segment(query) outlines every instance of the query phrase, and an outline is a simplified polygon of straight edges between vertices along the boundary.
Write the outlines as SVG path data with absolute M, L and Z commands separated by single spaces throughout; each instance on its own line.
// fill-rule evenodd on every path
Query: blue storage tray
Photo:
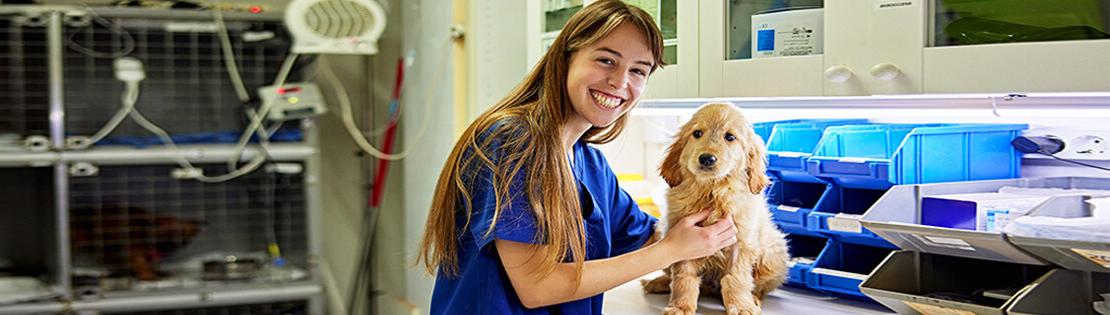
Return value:
M 834 126 L 866 124 L 868 120 L 862 119 L 830 119 L 826 120 L 813 120 L 804 122 L 786 123 L 780 123 L 775 125 L 767 142 L 768 168 L 772 176 L 780 179 L 816 182 L 817 180 L 805 173 L 806 160 L 814 151 L 826 128 Z M 796 176 L 800 178 L 791 178 Z
M 807 217 L 806 228 L 835 240 L 842 242 L 896 249 L 895 245 L 862 226 L 861 219 L 864 213 L 880 198 L 885 194 L 886 190 L 880 189 L 854 188 L 831 184 L 816 206 Z
M 1020 177 L 1021 154 L 1011 148 L 1010 141 L 1019 135 L 1028 126 L 1023 124 L 875 124 L 871 125 L 837 126 L 827 128 L 813 155 L 807 159 L 806 170 L 813 176 L 831 179 L 843 186 L 852 187 L 885 189 L 894 185 L 1013 178 Z
M 224 132 L 205 132 L 180 134 L 170 135 L 175 144 L 217 144 L 234 143 L 238 142 L 241 135 L 241 131 L 226 131 Z M 105 138 L 94 145 L 127 145 L 142 148 L 164 144 L 161 138 L 157 136 L 152 135 L 148 136 L 114 136 Z M 298 128 L 283 128 L 278 130 L 268 138 L 270 142 L 299 142 L 303 140 L 303 132 Z M 249 143 L 258 143 L 258 135 L 252 135 Z
M 817 258 L 825 247 L 827 242 L 827 238 L 796 235 L 788 235 L 787 239 L 790 257 L 805 257 L 814 261 L 810 263 L 793 261 L 789 264 L 789 268 L 786 284 L 792 286 L 807 287 L 806 276 L 814 266 Z
M 821 235 L 808 227 L 808 217 L 812 210 L 831 187 L 828 183 L 820 183 L 801 182 L 774 180 L 766 193 L 769 209 L 772 215 L 772 219 L 785 233 L 815 236 Z
M 830 240 L 818 257 L 813 267 L 806 276 L 807 285 L 811 288 L 837 296 L 872 301 L 869 297 L 861 293 L 859 286 L 870 274 L 893 250 L 889 249 L 843 243 Z
M 813 123 L 817 124 L 824 123 L 830 123 L 846 121 L 865 122 L 867 120 L 859 119 L 791 119 L 789 120 L 783 120 L 773 121 L 754 123 L 753 126 L 755 133 L 761 137 L 765 144 L 769 142 L 774 128 L 779 125 L 801 123 L 806 124 Z

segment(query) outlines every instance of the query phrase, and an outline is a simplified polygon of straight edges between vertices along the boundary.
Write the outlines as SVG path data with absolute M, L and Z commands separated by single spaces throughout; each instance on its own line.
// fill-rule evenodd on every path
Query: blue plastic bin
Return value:
M 773 219 L 784 232 L 807 235 L 819 235 L 807 227 L 807 217 L 829 186 L 826 182 L 810 175 L 805 170 L 806 160 L 813 152 L 825 129 L 831 126 L 862 124 L 866 123 L 866 119 L 825 119 L 786 123 L 779 123 L 774 126 L 767 144 L 768 173 L 773 182 L 767 193 L 769 206 Z
M 819 183 L 776 180 L 771 185 L 766 194 L 773 221 L 786 233 L 815 236 L 820 235 L 816 230 L 809 228 L 808 217 L 814 207 L 819 204 L 821 199 L 831 187 L 828 183 L 821 182 Z
M 780 125 L 789 124 L 828 124 L 833 125 L 838 123 L 836 122 L 867 122 L 863 119 L 791 119 L 789 120 L 783 120 L 754 123 L 753 128 L 758 136 L 759 135 L 766 145 L 767 142 L 768 144 L 775 127 Z M 846 123 L 839 123 L 840 126 Z
M 756 134 L 763 140 L 765 144 L 768 143 L 774 127 L 779 124 L 798 123 L 803 122 L 814 121 L 810 119 L 793 119 L 791 120 L 784 120 L 753 123 L 753 128 Z
M 787 241 L 789 249 L 789 253 L 792 258 L 789 268 L 786 284 L 792 286 L 803 287 L 807 287 L 806 276 L 814 266 L 817 258 L 825 247 L 828 240 L 822 237 L 815 237 L 792 234 L 787 236 Z M 805 258 L 812 262 L 804 262 Z M 798 260 L 798 258 L 803 258 L 803 260 Z
M 806 276 L 807 286 L 814 289 L 833 295 L 850 298 L 871 301 L 871 299 L 860 292 L 859 286 L 867 277 L 893 250 L 889 249 L 843 243 L 830 240 L 818 257 L 813 267 Z
M 866 119 L 831 119 L 827 120 L 813 120 L 802 122 L 775 124 L 767 142 L 768 168 L 776 179 L 816 182 L 821 182 L 806 173 L 806 159 L 812 155 L 826 128 L 834 126 L 866 124 Z
M 171 135 L 171 139 L 176 144 L 213 144 L 236 143 L 239 139 L 241 131 L 227 131 L 223 132 L 207 132 L 187 133 Z M 147 136 L 114 136 L 105 138 L 95 144 L 97 145 L 127 145 L 142 148 L 164 144 L 160 137 L 153 135 Z M 303 140 L 303 132 L 298 128 L 281 128 L 268 138 L 270 142 L 299 142 Z M 258 137 L 256 134 L 251 136 L 250 143 L 258 143 Z
M 862 226 L 860 220 L 865 212 L 880 198 L 885 194 L 886 189 L 853 188 L 841 186 L 837 184 L 830 184 L 829 188 L 821 198 L 816 207 L 808 214 L 806 226 L 812 231 L 838 241 L 848 243 L 897 249 L 895 245 Z
M 1021 155 L 1010 146 L 1010 141 L 1028 127 L 1024 124 L 876 124 L 856 126 L 837 126 L 827 128 L 813 155 L 807 159 L 807 171 L 814 176 L 830 179 L 845 187 L 885 189 L 894 185 L 1013 178 L 1020 177 Z

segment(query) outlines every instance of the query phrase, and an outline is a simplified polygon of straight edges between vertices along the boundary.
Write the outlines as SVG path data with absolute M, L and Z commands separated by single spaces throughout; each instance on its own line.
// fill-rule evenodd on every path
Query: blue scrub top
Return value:
M 534 217 L 520 184 L 512 186 L 510 194 L 514 196 L 508 208 L 504 209 L 492 233 L 486 234 L 492 218 L 494 203 L 493 186 L 488 182 L 489 170 L 479 171 L 477 184 L 471 188 L 474 213 L 466 231 L 459 231 L 459 246 L 457 254 L 460 274 L 453 278 L 447 277 L 441 269 L 437 276 L 431 304 L 431 314 L 602 314 L 603 294 L 583 299 L 536 309 L 528 309 L 523 306 L 515 292 L 492 242 L 493 238 L 526 243 L 537 243 Z M 574 145 L 572 171 L 578 183 L 580 200 L 582 206 L 587 240 L 586 252 L 587 260 L 609 258 L 639 249 L 650 237 L 657 219 L 641 211 L 626 191 L 618 187 L 616 176 L 600 151 L 580 141 Z M 457 229 L 462 229 L 464 217 L 457 217 Z

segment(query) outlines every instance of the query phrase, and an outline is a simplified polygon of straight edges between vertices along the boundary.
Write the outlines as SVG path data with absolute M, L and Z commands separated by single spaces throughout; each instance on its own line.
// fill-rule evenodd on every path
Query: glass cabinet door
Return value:
M 569 19 L 583 7 L 583 0 L 541 0 L 541 7 L 543 12 L 542 23 L 542 29 L 543 33 L 542 40 L 542 51 L 546 51 L 551 45 L 556 37 Z
M 926 47 L 924 51 L 924 70 L 925 92 L 1054 92 L 1077 91 L 1110 91 L 1110 0 L 931 0 L 932 5 L 926 13 L 929 21 Z
M 669 98 L 697 96 L 698 89 L 697 62 L 697 9 L 699 1 L 661 0 L 624 0 L 625 2 L 641 8 L 650 14 L 662 31 L 664 40 L 663 59 L 666 66 L 652 74 L 648 82 L 648 87 L 645 92 L 644 98 Z
M 820 54 L 823 52 L 823 0 L 756 0 L 752 1 L 730 0 L 727 6 L 728 27 L 727 32 L 727 59 L 731 60 L 788 56 L 800 56 Z
M 1110 38 L 1110 0 L 1056 0 L 1052 1 L 1030 0 L 940 0 L 935 2 L 932 13 L 933 23 L 931 42 L 933 47 L 964 45 L 1080 40 L 1098 40 Z
M 713 1 L 701 1 L 700 48 L 699 57 L 704 65 L 700 67 L 701 96 L 720 97 L 745 96 L 823 96 L 823 85 L 821 77 L 825 47 L 824 35 L 825 23 L 825 0 L 717 0 Z

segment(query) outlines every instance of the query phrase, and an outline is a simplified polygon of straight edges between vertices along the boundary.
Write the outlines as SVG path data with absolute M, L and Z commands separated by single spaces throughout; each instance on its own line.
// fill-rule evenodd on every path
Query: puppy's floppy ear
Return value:
M 683 167 L 681 161 L 681 156 L 688 139 L 686 129 L 688 128 L 684 125 L 678 132 L 675 137 L 675 141 L 667 148 L 667 152 L 663 161 L 660 166 L 660 174 L 671 188 L 680 185 L 683 180 Z
M 752 194 L 761 194 L 764 190 L 766 186 L 770 184 L 770 180 L 766 174 L 766 149 L 764 143 L 760 137 L 755 133 L 753 129 L 749 127 L 748 138 L 745 142 L 746 146 L 748 164 L 746 168 L 748 179 L 748 186 Z

